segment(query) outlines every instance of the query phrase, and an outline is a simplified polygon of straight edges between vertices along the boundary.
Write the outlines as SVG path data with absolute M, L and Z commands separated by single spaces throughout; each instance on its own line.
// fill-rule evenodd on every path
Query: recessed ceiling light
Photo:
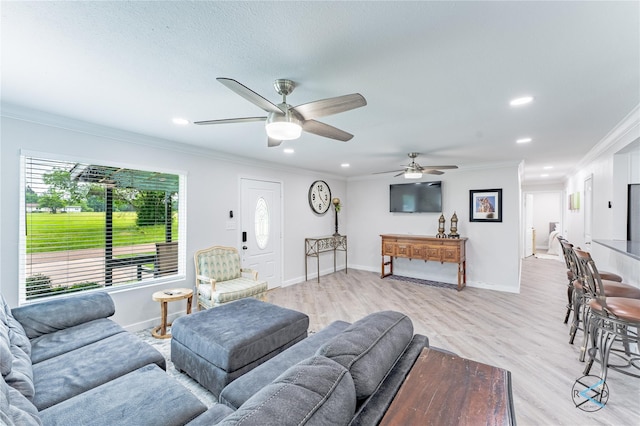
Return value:
M 290 148 L 286 148 L 282 151 L 286 154 L 293 154 L 295 152 L 294 149 Z
M 553 166 L 547 165 L 549 166 L 544 166 L 543 168 L 544 170 L 548 170 L 553 169 Z
M 550 175 L 548 174 L 544 173 L 546 174 L 541 174 L 540 177 L 547 177 Z
M 532 141 L 532 138 L 521 138 L 516 140 L 516 143 L 521 144 L 528 143 Z
M 534 98 L 531 96 L 526 96 L 518 98 L 517 98 L 510 101 L 510 105 L 513 106 L 519 106 L 527 104 L 533 101 Z
M 342 162 L 341 167 L 345 168 L 350 167 L 350 164 L 348 163 L 343 163 Z
M 189 121 L 186 119 L 177 117 L 172 119 L 172 122 L 177 125 L 185 125 L 189 124 Z

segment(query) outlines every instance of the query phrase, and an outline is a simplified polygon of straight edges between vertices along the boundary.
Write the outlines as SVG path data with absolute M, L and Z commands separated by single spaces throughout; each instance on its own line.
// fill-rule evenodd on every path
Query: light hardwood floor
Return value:
M 513 392 L 516 416 L 519 425 L 640 425 L 640 380 L 611 371 L 607 380 L 611 396 L 607 405 L 599 411 L 589 413 L 576 408 L 571 393 L 575 380 L 583 375 L 584 364 L 577 360 L 582 336 L 580 331 L 574 345 L 568 343 L 568 326 L 563 323 L 566 301 L 566 278 L 564 262 L 530 257 L 523 261 L 521 288 L 520 294 L 507 293 L 467 287 L 462 292 L 381 278 L 374 272 L 351 270 L 322 276 L 319 284 L 314 280 L 270 291 L 266 301 L 307 313 L 310 318 L 310 330 L 316 331 L 336 320 L 355 321 L 370 313 L 381 310 L 396 310 L 404 313 L 412 319 L 415 332 L 428 336 L 431 345 L 452 351 L 463 357 L 509 370 L 512 374 Z M 592 374 L 599 374 L 599 366 L 595 364 Z

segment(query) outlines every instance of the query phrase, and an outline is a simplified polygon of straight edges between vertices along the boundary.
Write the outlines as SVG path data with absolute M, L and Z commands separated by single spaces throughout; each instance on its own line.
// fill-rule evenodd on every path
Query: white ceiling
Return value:
M 1 2 L 2 67 L 2 102 L 177 142 L 205 147 L 221 152 L 348 177 L 401 168 L 409 151 L 421 152 L 420 164 L 456 164 L 463 168 L 525 161 L 525 184 L 561 181 L 584 155 L 640 103 L 640 2 L 119 2 Z M 216 77 L 232 77 L 276 104 L 281 100 L 271 85 L 276 78 L 290 78 L 299 85 L 287 99 L 292 105 L 357 92 L 368 100 L 368 106 L 320 120 L 356 135 L 346 143 L 306 134 L 277 148 L 268 148 L 262 122 L 208 126 L 175 126 L 171 118 L 180 116 L 191 121 L 265 115 L 263 111 L 217 82 Z M 526 94 L 536 97 L 532 104 L 518 108 L 509 107 L 508 100 Z M 540 178 L 544 165 L 553 165 L 549 178 Z M 534 141 L 520 146 L 514 140 L 528 135 Z M 295 148 L 294 155 L 283 154 L 286 147 Z

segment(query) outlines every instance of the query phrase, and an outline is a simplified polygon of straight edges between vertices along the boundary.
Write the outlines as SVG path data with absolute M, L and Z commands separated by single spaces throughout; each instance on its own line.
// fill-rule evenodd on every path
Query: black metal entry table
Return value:
M 309 257 L 315 257 L 317 261 L 317 282 L 319 282 L 320 273 L 319 258 L 320 253 L 333 251 L 334 272 L 336 272 L 336 251 L 343 251 L 345 254 L 345 273 L 347 273 L 347 235 L 341 235 L 333 236 L 329 236 L 315 237 L 305 238 L 305 281 L 307 280 L 308 270 L 307 265 Z

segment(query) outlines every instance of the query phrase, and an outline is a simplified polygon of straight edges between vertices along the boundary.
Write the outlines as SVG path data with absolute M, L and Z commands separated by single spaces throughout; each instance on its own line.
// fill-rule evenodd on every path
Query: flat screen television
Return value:
M 390 184 L 390 212 L 417 213 L 442 212 L 442 203 L 441 180 L 434 182 L 420 182 L 400 184 Z

